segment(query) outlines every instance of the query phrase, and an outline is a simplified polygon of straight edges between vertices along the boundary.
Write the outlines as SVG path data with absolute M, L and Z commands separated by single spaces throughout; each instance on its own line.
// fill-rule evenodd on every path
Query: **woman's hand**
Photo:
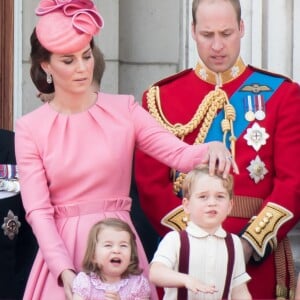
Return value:
M 231 168 L 233 168 L 233 172 L 237 174 L 239 174 L 239 170 L 237 165 L 230 152 L 222 142 L 214 141 L 215 142 L 211 142 L 207 143 L 208 147 L 208 151 L 204 160 L 203 163 L 208 163 L 209 167 L 210 173 L 212 176 L 214 174 L 216 169 L 221 175 L 222 173 L 224 178 L 226 178 L 227 177 L 229 173 Z
M 61 274 L 61 279 L 63 284 L 66 297 L 66 300 L 72 300 L 72 285 L 73 281 L 76 276 L 75 272 L 71 270 L 67 269 L 68 270 L 64 270 Z

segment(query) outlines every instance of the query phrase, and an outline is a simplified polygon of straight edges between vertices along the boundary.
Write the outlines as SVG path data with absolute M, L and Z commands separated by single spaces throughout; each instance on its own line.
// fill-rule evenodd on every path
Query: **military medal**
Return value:
M 18 193 L 20 190 L 20 184 L 19 186 L 17 167 L 16 165 L 4 164 L 0 164 L 0 199 L 7 196 L 7 193 L 3 193 L 5 192 Z
M 264 177 L 268 172 L 268 171 L 265 166 L 265 163 L 262 161 L 261 160 L 259 156 L 257 155 L 255 159 L 251 161 L 249 167 L 248 165 L 247 169 L 249 172 L 250 177 L 254 180 L 255 183 L 257 183 L 263 179 L 264 179 Z
M 16 193 L 20 191 L 20 185 L 18 180 L 4 180 L 0 179 L 0 192 L 3 191 L 12 192 Z
M 247 143 L 250 147 L 251 145 L 257 152 L 261 147 L 261 146 L 266 144 L 266 140 L 269 138 L 269 134 L 266 132 L 265 128 L 260 127 L 257 122 L 255 122 L 252 127 L 247 129 L 247 133 L 244 136 L 244 137 L 247 141 Z
M 256 95 L 255 98 L 255 107 L 256 109 L 255 114 L 255 118 L 260 121 L 261 119 L 262 121 L 265 117 L 265 104 L 264 100 L 263 95 Z
M 4 222 L 1 226 L 4 232 L 4 235 L 9 236 L 7 237 L 11 240 L 13 240 L 15 236 L 19 233 L 19 229 L 21 225 L 21 223 L 18 219 L 18 216 L 14 215 L 14 213 L 10 210 L 9 209 L 7 216 L 8 217 L 4 217 Z
M 254 120 L 255 118 L 255 114 L 253 110 L 252 99 L 251 95 L 248 95 L 248 96 L 244 98 L 245 104 L 244 102 L 245 106 L 245 119 L 250 122 Z

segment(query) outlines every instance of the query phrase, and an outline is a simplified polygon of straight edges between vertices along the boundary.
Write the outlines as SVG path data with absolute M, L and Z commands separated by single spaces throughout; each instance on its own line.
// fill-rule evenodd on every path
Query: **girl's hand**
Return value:
M 108 300 L 121 300 L 121 299 L 118 292 L 110 291 L 106 291 L 105 294 L 105 298 L 103 299 Z
M 64 270 L 61 274 L 61 279 L 63 284 L 66 297 L 66 300 L 72 300 L 73 296 L 72 289 L 72 285 L 73 281 L 76 276 L 76 275 L 72 270 L 66 269 L 68 270 Z

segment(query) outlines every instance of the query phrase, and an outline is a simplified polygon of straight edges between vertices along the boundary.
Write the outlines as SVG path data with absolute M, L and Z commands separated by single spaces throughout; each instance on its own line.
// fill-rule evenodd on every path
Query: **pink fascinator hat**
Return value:
M 42 46 L 52 53 L 65 54 L 77 52 L 90 42 L 93 36 L 98 33 L 105 23 L 92 0 L 41 0 L 35 11 L 36 14 L 39 18 L 36 28 L 36 34 L 38 39 Z

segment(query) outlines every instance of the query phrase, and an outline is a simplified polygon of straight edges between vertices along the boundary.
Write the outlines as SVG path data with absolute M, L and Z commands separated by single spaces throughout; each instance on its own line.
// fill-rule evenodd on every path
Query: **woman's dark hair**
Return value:
M 52 53 L 42 46 L 37 37 L 35 27 L 30 37 L 31 49 L 30 56 L 31 60 L 31 64 L 30 75 L 33 82 L 37 89 L 42 93 L 49 94 L 55 91 L 53 82 L 49 84 L 46 79 L 46 75 L 45 71 L 41 67 L 41 62 L 49 62 L 51 57 Z M 92 50 L 94 47 L 94 43 L 93 38 L 90 43 Z
M 93 79 L 94 83 L 98 85 L 100 90 L 100 86 L 102 78 L 105 68 L 105 62 L 103 53 L 97 45 L 94 45 L 93 51 L 94 61 L 95 63 L 93 73 Z
M 36 32 L 35 27 L 30 37 L 31 47 L 31 54 L 30 52 L 31 64 L 30 75 L 33 82 L 39 91 L 43 93 L 50 93 L 54 92 L 54 87 L 53 83 L 49 84 L 47 83 L 46 78 L 46 74 L 42 68 L 41 67 L 41 63 L 44 62 L 49 62 L 50 60 L 51 52 L 50 52 L 41 45 L 36 35 Z

